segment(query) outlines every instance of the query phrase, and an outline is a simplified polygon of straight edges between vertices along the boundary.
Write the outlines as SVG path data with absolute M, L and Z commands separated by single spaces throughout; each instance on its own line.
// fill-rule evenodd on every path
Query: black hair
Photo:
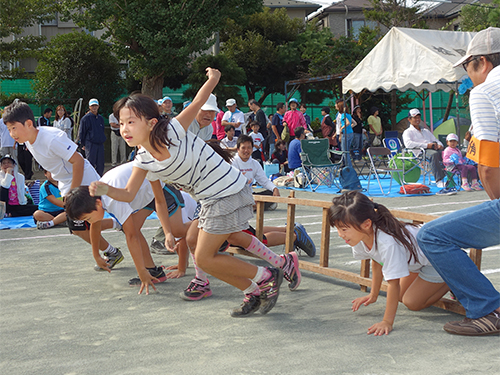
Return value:
M 97 210 L 96 200 L 102 198 L 98 196 L 92 197 L 89 192 L 89 186 L 82 185 L 78 187 L 71 189 L 69 193 L 65 196 L 64 200 L 65 204 L 65 210 L 68 217 L 73 220 L 80 220 L 83 215 L 88 214 L 92 212 Z
M 330 113 L 330 108 L 327 106 L 324 107 L 320 110 L 323 111 L 328 114 Z
M 43 113 L 44 114 L 49 113 L 54 111 L 50 108 L 46 108 Z
M 31 120 L 34 126 L 36 126 L 34 115 L 32 110 L 27 103 L 21 101 L 17 99 L 3 110 L 4 112 L 2 117 L 5 123 L 11 123 L 18 122 L 24 124 L 26 120 Z
M 306 110 L 307 108 L 306 104 L 302 103 L 301 102 L 299 108 L 302 107 L 304 107 Z
M 380 112 L 379 108 L 375 106 L 374 106 L 372 107 L 371 107 L 370 111 L 370 115 L 374 115 L 375 113 L 375 112 L 379 111 Z
M 226 125 L 224 129 L 224 130 L 226 133 L 232 129 L 235 130 L 235 127 L 232 125 Z
M 358 230 L 361 230 L 361 225 L 369 218 L 375 227 L 392 236 L 410 253 L 408 264 L 413 257 L 416 263 L 418 261 L 417 246 L 415 238 L 411 235 L 406 226 L 415 224 L 401 222 L 395 218 L 390 211 L 386 207 L 371 200 L 365 195 L 357 191 L 352 191 L 344 193 L 340 196 L 333 198 L 332 202 L 333 204 L 329 209 L 329 222 L 332 227 L 342 228 L 345 227 L 353 227 Z M 376 230 L 375 233 L 375 244 L 376 242 Z
M 229 164 L 231 164 L 233 159 L 233 154 L 229 151 L 225 149 L 223 149 L 220 145 L 220 141 L 216 139 L 211 139 L 205 142 L 218 154 Z
M 283 102 L 278 102 L 280 103 L 277 103 L 276 107 L 276 111 L 277 111 L 282 108 L 286 106 L 285 105 Z
M 299 127 L 295 129 L 295 138 L 299 139 L 302 135 L 303 133 L 304 135 L 305 129 L 303 127 Z
M 473 58 L 477 58 L 482 56 L 486 59 L 485 60 L 493 64 L 493 68 L 500 65 L 500 53 L 493 53 L 495 54 L 473 56 Z M 474 71 L 478 69 L 479 63 L 479 59 L 474 59 L 476 60 L 471 61 L 473 68 Z
M 119 122 L 120 120 L 119 113 L 122 108 L 129 108 L 137 117 L 143 117 L 148 121 L 154 118 L 158 119 L 158 121 L 154 126 L 149 136 L 149 140 L 152 148 L 159 153 L 161 146 L 168 146 L 173 145 L 168 136 L 168 130 L 169 118 L 165 116 L 160 115 L 158 104 L 149 96 L 141 94 L 133 94 L 117 101 L 113 107 L 113 113 Z
M 254 126 L 259 126 L 260 128 L 260 123 L 258 121 L 254 120 L 249 123 L 249 127 L 252 128 Z
M 252 137 L 249 136 L 245 134 L 242 134 L 238 137 L 237 142 L 237 149 L 239 149 L 242 144 L 248 142 L 250 142 L 253 147 L 253 141 Z
M 260 109 L 261 105 L 258 101 L 257 101 L 254 99 L 250 99 L 252 100 L 249 100 L 248 104 L 257 105 Z

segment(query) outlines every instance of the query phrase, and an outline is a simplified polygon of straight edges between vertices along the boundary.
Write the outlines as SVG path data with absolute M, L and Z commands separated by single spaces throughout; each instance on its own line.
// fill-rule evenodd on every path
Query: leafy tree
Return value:
M 461 9 L 460 16 L 460 28 L 464 31 L 480 31 L 491 26 L 496 27 L 500 27 L 500 0 L 494 0 L 489 4 L 474 4 L 464 5 Z
M 250 15 L 245 22 L 228 21 L 227 30 L 222 36 L 223 43 L 221 52 L 243 69 L 246 75 L 245 87 L 248 98 L 255 98 L 261 103 L 269 94 L 277 92 L 283 92 L 284 81 L 297 78 L 301 62 L 300 52 L 297 47 L 299 35 L 306 27 L 301 19 L 290 19 L 284 8 L 271 12 L 268 7 L 261 12 Z M 262 92 L 260 97 L 256 98 L 257 92 Z
M 421 5 L 419 4 L 419 0 L 415 0 L 412 6 L 409 6 L 407 0 L 369 0 L 372 5 L 372 9 L 367 9 L 363 10 L 366 19 L 378 22 L 389 29 L 392 27 L 410 27 L 425 28 L 426 26 L 425 21 L 422 20 L 419 13 L 421 9 Z
M 11 79 L 22 78 L 26 76 L 25 72 L 20 68 L 10 69 L 9 64 L 15 65 L 17 61 L 27 58 L 36 57 L 40 48 L 45 40 L 45 37 L 32 35 L 22 36 L 23 28 L 45 21 L 50 20 L 54 18 L 56 2 L 49 0 L 0 0 L 0 61 L 4 62 L 0 66 L 0 79 Z
M 185 74 L 194 55 L 207 50 L 213 43 L 212 35 L 224 25 L 227 17 L 238 19 L 242 14 L 252 13 L 262 8 L 262 0 L 203 0 L 197 1 L 175 0 L 61 0 L 66 17 L 73 19 L 77 24 L 90 30 L 105 30 L 103 39 L 111 41 L 118 56 L 128 61 L 136 79 L 142 79 L 142 92 L 159 98 L 165 79 L 167 84 L 179 74 Z
M 59 104 L 72 104 L 81 96 L 86 104 L 90 98 L 98 97 L 102 110 L 106 113 L 110 113 L 113 104 L 123 91 L 123 80 L 120 75 L 121 71 L 118 58 L 112 52 L 108 44 L 83 32 L 74 32 L 67 34 L 62 34 L 55 37 L 48 43 L 42 55 L 36 70 L 36 80 L 34 86 L 38 100 L 43 103 L 55 106 Z

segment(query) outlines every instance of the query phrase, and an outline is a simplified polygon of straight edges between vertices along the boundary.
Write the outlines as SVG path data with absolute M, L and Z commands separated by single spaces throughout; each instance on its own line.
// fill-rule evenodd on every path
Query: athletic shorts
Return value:
M 85 231 L 90 229 L 90 223 L 84 220 L 73 220 L 68 217 L 67 218 L 67 224 L 70 231 L 70 232 L 79 231 Z
M 169 216 L 173 216 L 179 207 L 183 207 L 185 206 L 183 198 L 181 192 L 174 188 L 170 185 L 164 185 L 163 191 L 166 201 L 168 209 Z M 155 201 L 154 199 L 143 209 L 147 209 L 155 211 Z
M 439 274 L 431 264 L 424 266 L 419 270 L 419 277 L 425 281 L 432 283 L 443 283 L 444 281 Z

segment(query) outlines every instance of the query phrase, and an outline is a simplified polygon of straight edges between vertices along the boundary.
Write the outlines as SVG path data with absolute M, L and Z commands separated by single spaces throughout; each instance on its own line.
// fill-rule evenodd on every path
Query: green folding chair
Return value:
M 302 166 L 306 181 L 306 187 L 309 187 L 313 192 L 316 191 L 319 186 L 323 185 L 331 188 L 334 184 L 337 188 L 341 188 L 338 182 L 338 174 L 341 162 L 333 163 L 330 159 L 331 152 L 329 146 L 329 140 L 325 138 L 323 139 L 307 139 L 301 140 L 301 146 L 302 150 L 301 154 Z

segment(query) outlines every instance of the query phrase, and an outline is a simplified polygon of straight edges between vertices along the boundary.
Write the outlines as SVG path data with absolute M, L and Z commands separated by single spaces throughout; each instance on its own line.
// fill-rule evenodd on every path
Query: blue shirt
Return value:
M 341 126 L 344 126 L 346 122 L 345 121 L 346 115 L 349 122 L 349 125 L 345 126 L 345 128 L 340 132 L 343 134 L 348 134 L 353 133 L 352 124 L 352 116 L 349 114 L 343 113 L 341 116 Z
M 289 145 L 288 158 L 288 164 L 290 169 L 294 169 L 302 166 L 302 162 L 300 157 L 301 149 L 301 144 L 299 139 L 296 138 L 291 141 Z
M 48 201 L 47 197 L 52 194 L 56 198 L 61 198 L 60 190 L 53 184 L 47 180 L 42 185 L 40 188 L 40 193 L 39 210 L 47 212 L 53 212 L 63 210 L 63 208 L 55 205 L 49 201 Z

